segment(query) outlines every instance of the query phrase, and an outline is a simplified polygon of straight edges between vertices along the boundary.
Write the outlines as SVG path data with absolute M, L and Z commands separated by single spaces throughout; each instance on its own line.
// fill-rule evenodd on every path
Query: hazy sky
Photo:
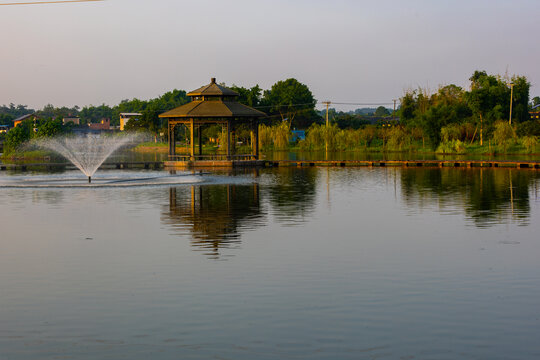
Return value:
M 540 48 L 535 40 L 540 29 L 540 0 L 325 0 L 189 0 L 107 0 L 103 2 L 51 5 L 0 6 L 0 62 L 2 71 L 0 82 L 0 104 L 20 103 L 37 109 L 50 102 L 56 106 L 115 104 L 129 98 L 150 99 L 174 88 L 192 90 L 207 83 L 213 76 L 220 82 L 250 87 L 258 83 L 265 90 L 277 81 L 292 77 L 308 85 L 319 101 L 352 102 L 388 102 L 403 95 L 404 89 L 422 87 L 436 90 L 440 84 L 454 83 L 465 87 L 474 70 L 481 69 L 494 74 L 525 74 L 531 83 L 531 97 L 540 95 Z M 0 0 L 0 3 L 19 2 L 24 0 Z

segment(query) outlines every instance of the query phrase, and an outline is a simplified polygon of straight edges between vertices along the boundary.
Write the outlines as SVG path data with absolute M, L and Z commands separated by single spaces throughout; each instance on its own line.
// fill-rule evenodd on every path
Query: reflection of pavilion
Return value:
M 163 212 L 162 221 L 182 233 L 188 233 L 192 235 L 192 245 L 204 251 L 208 251 L 208 255 L 216 258 L 220 256 L 220 249 L 233 247 L 240 244 L 240 237 L 243 230 L 249 230 L 261 225 L 264 219 L 259 200 L 259 184 L 243 185 L 229 185 L 199 186 L 193 186 L 189 188 L 170 188 L 168 211 Z

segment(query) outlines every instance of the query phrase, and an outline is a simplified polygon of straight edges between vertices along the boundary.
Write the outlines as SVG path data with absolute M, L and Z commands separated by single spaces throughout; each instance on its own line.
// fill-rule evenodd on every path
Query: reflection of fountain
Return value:
M 264 217 L 260 207 L 259 192 L 259 185 L 255 183 L 250 185 L 235 185 L 191 186 L 191 188 L 171 188 L 169 195 L 169 206 L 162 216 L 163 222 L 171 226 L 181 234 L 190 234 L 193 238 L 193 246 L 208 252 L 209 257 L 216 259 L 220 257 L 220 249 L 231 248 L 240 243 L 240 237 L 242 229 L 247 230 L 255 228 L 263 223 Z
M 76 136 L 60 137 L 40 139 L 34 142 L 37 146 L 57 152 L 71 162 L 88 177 L 89 184 L 91 182 L 91 178 L 96 171 L 111 154 L 123 146 L 133 143 L 142 137 L 137 134 L 124 134 L 121 136 Z

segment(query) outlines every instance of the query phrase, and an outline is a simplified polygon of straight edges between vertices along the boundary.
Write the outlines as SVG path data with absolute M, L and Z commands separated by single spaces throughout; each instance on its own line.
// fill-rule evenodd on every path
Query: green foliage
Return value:
M 314 150 L 323 148 L 325 145 L 325 138 L 326 140 L 324 129 L 325 125 L 316 124 L 312 124 L 307 131 L 305 140 L 299 142 L 302 149 L 309 150 Z
M 514 141 L 516 136 L 514 130 L 510 124 L 506 121 L 499 121 L 495 123 L 495 130 L 493 133 L 493 140 L 496 145 L 504 152 L 506 152 L 508 148 Z
M 463 136 L 462 135 L 462 129 L 460 125 L 455 123 L 453 123 L 447 126 L 446 126 L 441 129 L 441 138 L 442 142 L 446 143 L 453 140 L 461 140 Z
M 328 143 L 328 150 L 332 151 L 341 150 L 350 150 L 359 148 L 366 137 L 365 136 L 366 132 L 365 129 L 340 129 L 335 123 L 327 127 L 324 125 L 314 124 L 307 130 L 306 139 L 300 142 L 300 147 L 305 150 L 325 150 Z
M 538 120 L 531 120 L 520 123 L 518 123 L 516 132 L 519 137 L 530 136 L 540 136 L 540 121 Z
M 51 104 L 47 104 L 44 108 L 36 112 L 37 118 L 57 118 L 61 119 L 67 117 L 78 116 L 80 110 L 78 106 L 75 106 L 71 108 L 64 107 L 58 108 L 55 107 Z
M 58 119 L 41 121 L 37 129 L 35 136 L 40 138 L 57 136 L 66 132 L 66 127 L 63 127 L 62 120 Z
M 390 113 L 387 108 L 386 108 L 383 106 L 379 106 L 376 110 L 374 114 L 374 115 L 378 117 L 382 117 L 389 116 L 390 114 Z
M 401 126 L 394 126 L 389 130 L 387 146 L 388 150 L 396 151 L 400 151 L 406 149 L 408 149 L 412 141 L 411 135 Z
M 104 119 L 111 119 L 111 125 L 119 125 L 119 118 L 114 118 L 114 110 L 109 105 L 103 104 L 99 106 L 94 106 L 92 105 L 81 108 L 83 109 L 79 112 L 79 116 L 83 124 L 93 123 L 97 123 Z
M 9 114 L 4 114 L 0 113 L 0 125 L 12 125 L 12 121 L 16 118 L 15 117 Z
M 141 113 L 143 117 L 138 121 L 129 121 L 125 129 L 133 131 L 146 130 L 152 132 L 156 137 L 161 133 L 167 134 L 167 126 L 166 122 L 159 118 L 159 114 L 176 107 L 183 105 L 189 101 L 185 91 L 178 90 L 174 90 L 165 94 L 158 98 L 144 101 L 138 99 L 128 100 L 124 100 L 117 106 L 113 110 L 113 118 L 118 119 L 121 113 L 128 112 L 134 112 Z
M 16 151 L 21 145 L 30 140 L 33 133 L 33 121 L 25 121 L 18 126 L 12 129 L 6 134 L 4 146 L 4 154 L 10 154 Z
M 365 119 L 365 117 L 361 115 L 352 114 L 340 112 L 338 113 L 334 112 L 333 116 L 331 116 L 332 122 L 337 124 L 340 129 L 358 129 L 365 126 L 370 124 L 369 120 Z
M 442 141 L 439 145 L 436 150 L 437 153 L 450 154 L 465 154 L 467 151 L 465 144 L 460 140 L 458 139 L 451 139 L 453 140 Z
M 311 123 L 313 118 L 317 117 L 315 110 L 316 101 L 308 87 L 295 79 L 291 78 L 283 81 L 279 81 L 272 86 L 270 90 L 265 91 L 262 101 L 262 105 L 267 107 L 270 115 L 279 115 L 282 120 L 287 120 L 291 126 L 302 128 Z
M 428 137 L 432 146 L 436 148 L 441 141 L 448 143 L 453 140 L 467 141 L 472 140 L 471 129 L 475 128 L 472 134 L 477 133 L 481 146 L 485 136 L 495 130 L 494 125 L 497 120 L 508 119 L 510 108 L 510 99 L 511 91 L 508 85 L 511 81 L 514 85 L 512 118 L 517 124 L 528 120 L 528 102 L 530 85 L 526 78 L 521 76 L 513 76 L 512 78 L 489 75 L 484 71 L 475 71 L 470 78 L 471 84 L 471 91 L 466 91 L 455 85 L 442 86 L 434 95 L 429 95 L 428 91 L 421 89 L 406 92 L 401 99 L 400 116 L 401 122 L 409 128 L 421 128 L 424 136 Z
M 291 131 L 289 123 L 284 121 L 279 124 L 272 126 L 268 126 L 263 124 L 259 125 L 259 147 L 262 149 L 287 150 L 289 146 L 289 141 L 291 137 Z
M 416 115 L 417 108 L 416 95 L 416 91 L 407 91 L 401 99 L 401 104 L 399 112 L 400 120 L 403 124 L 407 124 L 408 125 L 414 122 Z
M 1 115 L 6 115 L 14 119 L 18 118 L 25 115 L 34 113 L 35 111 L 32 109 L 28 109 L 26 105 L 15 105 L 12 103 L 8 106 L 4 105 L 0 106 L 0 117 L 1 119 Z M 3 125 L 10 125 L 7 123 Z
M 258 84 L 250 88 L 245 88 L 234 85 L 229 88 L 235 91 L 239 94 L 237 101 L 248 106 L 252 107 L 256 107 L 260 106 L 261 98 L 262 91 Z
M 538 138 L 535 136 L 525 136 L 520 139 L 522 146 L 526 149 L 528 153 L 534 153 L 538 144 Z
M 427 90 L 420 89 L 413 91 L 408 91 L 401 100 L 402 104 L 400 112 L 401 118 L 401 122 L 409 128 L 414 128 L 421 129 L 421 136 L 423 140 L 426 136 L 433 147 L 437 147 L 441 140 L 441 130 L 450 124 L 463 122 L 472 114 L 464 99 L 465 94 L 462 88 L 455 85 L 449 85 L 440 88 L 436 94 L 429 95 Z
M 513 76 L 510 80 L 514 85 L 513 90 L 512 101 L 513 105 L 512 112 L 512 121 L 518 123 L 530 120 L 529 119 L 528 107 L 529 97 L 530 84 L 524 76 Z

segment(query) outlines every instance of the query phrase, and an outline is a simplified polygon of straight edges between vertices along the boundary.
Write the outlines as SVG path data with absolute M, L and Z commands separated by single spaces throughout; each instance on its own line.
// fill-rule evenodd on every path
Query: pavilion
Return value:
M 216 83 L 216 79 L 212 78 L 211 83 L 188 93 L 193 101 L 159 115 L 159 117 L 168 119 L 168 129 L 169 157 L 164 166 L 178 167 L 201 166 L 225 166 L 229 167 L 240 166 L 251 166 L 260 165 L 259 156 L 259 138 L 258 127 L 260 118 L 266 117 L 265 113 L 242 104 L 237 101 L 238 93 Z M 205 126 L 215 124 L 222 125 L 226 132 L 226 144 L 219 144 L 226 147 L 226 151 L 222 154 L 203 155 L 202 146 L 202 131 Z M 235 128 L 243 124 L 248 125 L 251 132 L 251 154 L 237 154 L 235 147 Z M 176 154 L 176 128 L 180 125 L 186 126 L 189 131 L 189 154 Z M 198 138 L 198 150 L 195 149 L 195 131 Z

